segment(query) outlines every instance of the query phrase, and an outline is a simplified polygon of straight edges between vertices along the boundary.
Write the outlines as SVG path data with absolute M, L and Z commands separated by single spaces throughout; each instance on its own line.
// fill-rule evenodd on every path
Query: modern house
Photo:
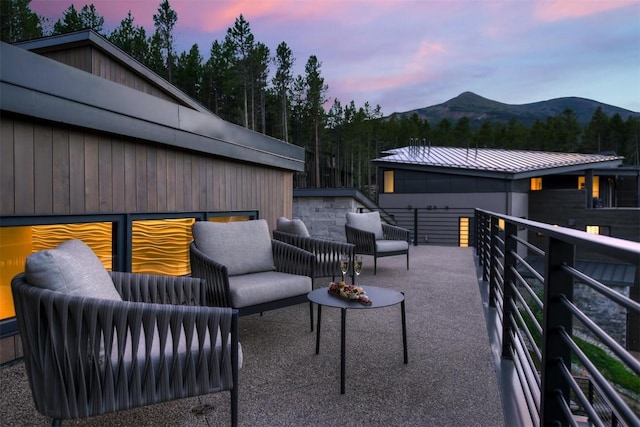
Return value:
M 191 224 L 196 220 L 230 220 L 238 218 L 265 218 L 272 229 L 278 217 L 292 215 L 293 174 L 304 170 L 304 152 L 302 148 L 226 122 L 206 109 L 93 31 L 87 30 L 12 45 L 0 43 L 0 236 L 0 364 L 21 356 L 10 288 L 10 279 L 24 268 L 24 258 L 34 250 L 51 247 L 68 238 L 81 238 L 96 251 L 107 268 L 121 271 L 189 274 L 188 244 L 191 239 Z
M 379 198 L 380 209 L 395 218 L 398 224 L 413 230 L 416 244 L 469 245 L 474 239 L 472 215 L 474 207 L 512 216 L 636 242 L 640 242 L 640 167 L 622 167 L 622 157 L 610 155 L 521 151 L 494 149 L 471 149 L 451 147 L 408 146 L 390 151 L 373 161 L 378 168 L 378 182 L 382 182 Z M 606 254 L 586 248 L 576 254 L 580 269 L 614 289 L 640 302 L 640 266 L 610 261 Z M 593 316 L 604 315 L 603 323 L 611 322 L 610 330 L 616 329 L 619 340 L 635 350 L 640 350 L 640 319 L 636 316 L 627 316 L 624 310 L 614 319 L 610 312 L 596 308 L 591 311 Z M 544 238 L 534 232 L 521 236 L 534 245 L 544 246 Z M 586 303 L 597 301 L 594 295 L 578 295 Z M 532 257 L 529 261 L 543 271 L 542 260 Z M 520 247 L 521 255 L 531 257 L 524 247 Z

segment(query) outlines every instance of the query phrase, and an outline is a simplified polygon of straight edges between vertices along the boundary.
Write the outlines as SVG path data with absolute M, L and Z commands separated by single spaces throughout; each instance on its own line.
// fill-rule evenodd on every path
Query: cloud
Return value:
M 579 0 L 538 0 L 535 8 L 534 15 L 537 20 L 545 22 L 551 22 L 569 19 L 574 19 L 597 14 L 630 6 L 635 5 L 637 9 L 636 12 L 640 12 L 640 2 L 637 0 Z

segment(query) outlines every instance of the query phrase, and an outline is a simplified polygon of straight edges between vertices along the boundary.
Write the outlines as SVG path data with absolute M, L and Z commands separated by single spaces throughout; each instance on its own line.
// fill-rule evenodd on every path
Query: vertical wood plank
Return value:
M 52 150 L 53 176 L 52 180 L 53 202 L 53 210 L 54 214 L 66 214 L 70 212 L 70 162 L 69 139 L 69 133 L 68 129 L 62 128 L 54 128 L 52 132 Z
M 142 208 L 149 212 L 155 212 L 158 208 L 157 183 L 158 178 L 157 173 L 157 152 L 155 147 L 148 146 L 146 151 L 147 155 L 146 162 L 146 175 L 147 179 L 146 186 L 147 202 L 146 207 Z
M 207 210 L 207 159 L 204 157 L 200 157 L 198 164 L 198 171 L 199 203 L 199 210 Z
M 148 197 L 147 194 L 147 146 L 136 145 L 135 149 L 136 153 L 135 173 L 136 179 L 136 201 L 137 207 L 136 212 L 140 212 L 146 210 Z
M 77 214 L 81 214 L 85 212 L 85 167 L 84 144 L 84 139 L 83 135 L 77 132 L 70 131 L 69 140 L 70 174 L 70 213 Z
M 192 200 L 191 174 L 192 164 L 192 156 L 187 153 L 183 153 L 183 183 L 182 190 L 184 194 L 184 199 L 183 201 L 185 210 L 191 210 L 192 208 L 191 204 Z
M 124 154 L 125 158 L 124 162 L 125 166 L 125 212 L 136 212 L 137 200 L 136 196 L 137 192 L 136 187 L 136 148 L 134 144 L 126 143 L 124 149 Z
M 106 136 L 100 136 L 98 142 L 98 182 L 99 200 L 98 211 L 105 213 L 113 212 L 113 176 L 114 172 L 112 154 L 112 143 L 110 137 Z
M 166 203 L 167 211 L 172 212 L 177 211 L 176 184 L 177 186 L 176 177 L 176 159 L 178 152 L 176 151 L 172 151 L 167 155 L 166 164 L 167 181 L 166 188 Z
M 34 130 L 34 213 L 39 214 L 49 214 L 53 213 L 53 184 L 52 143 L 52 130 L 50 126 L 35 124 Z
M 11 215 L 15 213 L 15 189 L 14 166 L 14 121 L 5 117 L 0 117 L 0 214 L 5 215 Z
M 16 121 L 14 125 L 14 133 L 16 142 L 14 146 L 14 157 L 15 161 L 14 165 L 15 187 L 15 214 L 34 214 L 34 129 L 31 123 Z
M 214 164 L 211 158 L 208 158 L 206 164 L 206 176 L 207 174 L 206 180 L 207 184 L 206 186 L 207 198 L 207 202 L 206 211 L 212 211 L 216 209 L 214 190 L 215 186 L 214 181 Z
M 114 212 L 122 212 L 126 211 L 125 194 L 125 144 L 121 141 L 115 138 L 111 138 L 111 154 L 112 162 L 111 167 L 112 174 L 111 178 L 112 182 L 111 186 L 112 190 L 112 208 Z
M 84 159 L 85 163 L 85 213 L 97 213 L 99 210 L 100 201 L 99 203 L 99 137 L 95 134 L 88 133 L 84 135 L 85 153 Z
M 156 173 L 157 205 L 156 209 L 161 212 L 165 212 L 168 211 L 167 202 L 167 186 L 168 182 L 167 165 L 167 159 L 168 155 L 166 150 L 163 148 L 157 150 L 156 163 Z
M 184 185 L 184 156 L 185 156 L 183 152 L 176 152 L 175 155 L 176 160 L 175 169 L 175 191 L 174 195 L 176 208 L 177 211 L 187 211 L 184 200 L 185 200 Z

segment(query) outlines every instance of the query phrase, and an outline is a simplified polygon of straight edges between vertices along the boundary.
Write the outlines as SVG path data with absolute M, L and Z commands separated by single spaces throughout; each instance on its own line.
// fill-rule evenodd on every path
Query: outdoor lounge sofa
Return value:
M 238 310 L 240 316 L 262 312 L 304 302 L 309 302 L 311 327 L 313 331 L 313 316 L 312 303 L 308 301 L 307 294 L 312 290 L 313 254 L 297 247 L 271 238 L 267 222 L 263 219 L 256 220 L 222 223 L 203 221 L 196 221 L 192 227 L 194 241 L 190 244 L 190 255 L 192 276 L 205 279 L 207 286 L 207 301 L 209 305 L 231 307 Z
M 409 244 L 410 234 L 409 230 L 382 222 L 378 211 L 362 213 L 347 212 L 346 217 L 345 232 L 347 242 L 355 244 L 355 254 L 373 255 L 374 259 L 374 275 L 377 271 L 377 258 L 398 255 L 406 255 L 407 265 L 407 271 L 409 268 Z
M 274 239 L 282 241 L 306 250 L 314 254 L 314 260 L 313 277 L 318 278 L 331 277 L 334 281 L 336 276 L 341 277 L 342 273 L 340 267 L 340 258 L 345 255 L 349 260 L 349 264 L 352 265 L 354 253 L 355 245 L 349 243 L 311 236 L 305 224 L 299 219 L 290 220 L 284 216 L 277 219 L 276 228 L 273 232 Z M 353 284 L 353 268 L 351 268 L 352 282 Z
M 238 338 L 238 313 L 232 309 L 205 306 L 205 283 L 199 279 L 106 271 L 91 249 L 79 240 L 70 240 L 51 250 L 36 252 L 28 257 L 25 270 L 12 280 L 12 290 L 18 326 L 23 345 L 25 366 L 36 409 L 45 416 L 53 418 L 53 425 L 60 425 L 61 420 L 89 417 L 184 398 L 228 390 L 231 396 L 231 425 L 237 425 L 238 411 L 238 371 L 242 363 L 242 353 Z

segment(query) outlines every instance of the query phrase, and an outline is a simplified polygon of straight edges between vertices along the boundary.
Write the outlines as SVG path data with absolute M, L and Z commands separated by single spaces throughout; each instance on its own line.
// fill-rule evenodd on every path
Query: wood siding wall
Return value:
M 171 212 L 258 210 L 261 218 L 267 219 L 272 230 L 279 215 L 291 217 L 293 198 L 293 172 L 223 159 L 142 142 L 128 140 L 115 136 L 27 121 L 20 118 L 3 116 L 0 121 L 0 215 L 4 216 Z
M 162 91 L 154 84 L 128 69 L 120 62 L 91 46 L 78 46 L 78 47 L 62 50 L 42 52 L 41 54 L 62 63 L 106 79 L 171 102 L 183 104 L 173 97 Z

